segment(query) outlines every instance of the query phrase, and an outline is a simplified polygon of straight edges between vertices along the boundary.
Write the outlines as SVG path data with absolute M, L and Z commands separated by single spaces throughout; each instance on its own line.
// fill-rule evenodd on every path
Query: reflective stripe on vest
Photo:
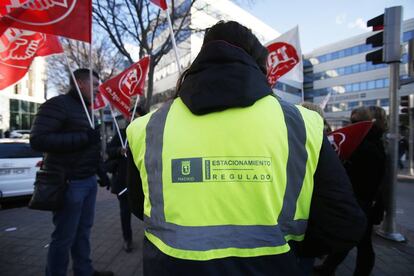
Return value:
M 283 206 L 279 216 L 277 225 L 230 225 L 208 226 L 183 226 L 166 222 L 164 210 L 162 168 L 163 157 L 162 159 L 164 130 L 168 113 L 173 102 L 171 101 L 152 114 L 146 126 L 145 153 L 145 163 L 147 175 L 149 199 L 151 203 L 150 217 L 144 216 L 149 226 L 146 230 L 146 236 L 152 242 L 163 252 L 174 257 L 197 260 L 203 260 L 231 256 L 255 256 L 284 253 L 290 250 L 286 242 L 290 239 L 302 240 L 306 229 L 307 219 L 295 219 L 296 205 L 303 184 L 306 171 L 308 156 L 306 146 L 307 138 L 305 124 L 300 111 L 295 107 L 280 101 L 287 129 L 289 150 L 287 164 L 285 196 L 283 198 Z
M 282 231 L 288 239 L 293 239 L 298 240 L 303 239 L 306 230 L 307 220 L 294 220 L 296 205 L 302 186 L 306 169 L 306 164 L 308 157 L 305 145 L 306 145 L 306 134 L 304 121 L 299 111 L 296 107 L 281 100 L 279 102 L 283 111 L 288 134 L 288 139 L 289 153 L 287 167 L 287 181 L 286 188 L 282 210 L 278 218 L 278 222 L 282 229 Z

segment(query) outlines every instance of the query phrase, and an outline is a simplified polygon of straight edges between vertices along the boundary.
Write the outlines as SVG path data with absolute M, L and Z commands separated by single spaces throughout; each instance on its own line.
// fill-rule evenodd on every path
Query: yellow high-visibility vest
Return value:
M 144 234 L 159 250 L 172 257 L 193 260 L 207 260 L 232 256 L 245 257 L 280 254 L 290 250 L 287 240 L 303 240 L 309 214 L 313 185 L 313 179 L 319 157 L 323 134 L 323 120 L 316 112 L 288 104 L 271 96 L 266 96 L 249 107 L 233 108 L 204 115 L 193 115 L 180 98 L 169 102 L 156 111 L 135 120 L 127 129 L 127 135 L 134 161 L 140 173 L 145 198 L 144 215 L 147 226 Z

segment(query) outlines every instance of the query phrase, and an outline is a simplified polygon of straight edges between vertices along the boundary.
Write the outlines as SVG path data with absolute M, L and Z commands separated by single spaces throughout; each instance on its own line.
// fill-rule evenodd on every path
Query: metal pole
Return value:
M 100 118 L 100 123 L 101 123 L 100 127 L 100 131 L 102 139 L 101 144 L 101 154 L 102 158 L 105 158 L 106 150 L 107 137 L 105 129 L 106 127 L 104 121 L 104 114 L 103 109 L 101 109 L 99 110 Z
M 178 50 L 176 43 L 175 37 L 174 35 L 173 28 L 170 16 L 168 10 L 166 10 L 167 19 L 170 32 L 171 39 L 177 63 L 177 66 L 179 74 L 181 74 L 181 67 L 179 59 Z
M 409 160 L 409 173 L 410 175 L 414 175 L 414 164 L 413 155 L 414 151 L 413 147 L 414 145 L 413 141 L 414 137 L 414 124 L 413 126 L 414 117 L 413 119 L 414 114 L 413 110 L 414 106 L 414 95 L 412 94 L 410 95 L 409 96 L 409 110 L 408 114 L 409 116 L 409 135 L 408 140 L 409 152 L 408 156 Z
M 81 92 L 78 84 L 73 72 L 66 54 L 64 52 L 64 56 L 70 73 L 74 83 L 79 96 L 83 107 L 87 117 L 89 123 L 92 129 L 94 126 L 89 113 L 88 108 L 87 108 Z M 91 112 L 93 116 L 93 111 Z M 93 105 L 92 108 L 93 109 Z
M 388 152 L 389 157 L 388 168 L 389 175 L 388 187 L 386 197 L 387 197 L 386 212 L 384 220 L 380 228 L 377 233 L 381 236 L 387 239 L 400 242 L 405 241 L 404 236 L 397 232 L 395 220 L 396 216 L 396 202 L 395 193 L 397 182 L 397 173 L 398 151 L 399 129 L 399 122 L 398 118 L 399 108 L 398 86 L 399 76 L 399 62 L 394 62 L 389 64 L 390 72 L 390 80 L 389 91 L 390 107 L 389 114 L 390 120 Z

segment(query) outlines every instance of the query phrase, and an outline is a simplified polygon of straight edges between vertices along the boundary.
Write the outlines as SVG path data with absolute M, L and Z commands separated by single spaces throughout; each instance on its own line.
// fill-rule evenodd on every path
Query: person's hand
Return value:
M 89 144 L 95 144 L 100 142 L 101 140 L 100 129 L 98 128 L 95 129 L 89 128 L 87 132 L 88 140 Z
M 107 190 L 109 190 L 110 186 L 110 181 L 107 175 L 105 174 L 101 176 L 100 176 L 98 180 L 97 181 L 100 187 L 106 187 Z
M 127 157 L 127 149 L 122 147 L 120 149 L 120 154 L 125 157 Z

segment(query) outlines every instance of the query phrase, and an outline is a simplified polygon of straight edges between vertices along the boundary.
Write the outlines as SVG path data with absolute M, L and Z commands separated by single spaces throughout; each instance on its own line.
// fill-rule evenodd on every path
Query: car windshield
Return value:
M 31 148 L 29 143 L 0 143 L 0 158 L 23 158 L 38 157 L 42 157 L 42 153 L 40 152 L 35 151 Z

